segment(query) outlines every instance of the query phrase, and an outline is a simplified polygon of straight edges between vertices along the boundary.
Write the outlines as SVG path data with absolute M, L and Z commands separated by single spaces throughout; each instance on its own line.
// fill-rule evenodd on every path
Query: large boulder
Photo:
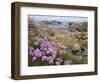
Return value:
M 80 44 L 77 43 L 72 46 L 72 51 L 76 51 L 81 50 Z

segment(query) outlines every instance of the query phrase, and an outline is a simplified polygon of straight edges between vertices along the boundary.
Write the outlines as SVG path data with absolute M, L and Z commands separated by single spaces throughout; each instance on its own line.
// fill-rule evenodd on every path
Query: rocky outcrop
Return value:
M 86 32 L 88 30 L 88 26 L 87 22 L 82 22 L 78 23 L 74 22 L 69 22 L 69 24 L 67 30 L 73 32 Z

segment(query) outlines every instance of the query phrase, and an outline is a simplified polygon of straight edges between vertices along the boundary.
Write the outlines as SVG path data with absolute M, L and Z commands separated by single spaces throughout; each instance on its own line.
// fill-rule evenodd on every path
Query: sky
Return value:
M 29 15 L 28 17 L 33 19 L 33 18 L 37 21 L 41 21 L 45 20 L 52 21 L 53 20 L 58 21 L 62 21 L 75 22 L 82 22 L 86 21 L 87 23 L 88 19 L 87 17 L 73 17 L 69 16 L 71 17 L 67 16 L 49 16 L 43 15 L 45 16 L 41 15 Z

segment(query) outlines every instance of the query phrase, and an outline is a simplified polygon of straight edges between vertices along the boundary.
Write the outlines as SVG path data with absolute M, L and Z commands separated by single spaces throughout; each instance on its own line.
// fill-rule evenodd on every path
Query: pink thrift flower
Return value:
M 69 64 L 72 64 L 72 60 L 68 60 Z
M 36 57 L 32 57 L 32 61 L 35 61 L 36 59 Z
M 53 57 L 51 56 L 47 57 L 49 58 L 49 64 L 53 64 Z
M 55 62 L 56 65 L 60 65 L 60 62 L 58 61 Z
M 47 49 L 46 54 L 50 54 L 50 50 L 49 52 Z
M 54 59 L 50 60 L 49 59 L 49 64 L 53 64 L 54 63 L 53 60 Z
M 66 49 L 66 46 L 62 45 L 61 47 L 62 49 Z
M 41 51 L 42 56 L 46 55 L 44 51 Z
M 38 43 L 40 43 L 44 41 L 44 39 L 42 38 L 37 38 Z
M 62 62 L 62 59 L 60 58 L 55 59 L 60 62 Z
M 52 55 L 53 59 L 53 61 L 56 57 L 56 55 Z
M 42 61 L 49 61 L 49 58 L 46 56 L 42 56 Z
M 72 60 L 65 60 L 64 63 L 66 65 L 68 65 L 72 63 Z
M 51 47 L 47 49 L 51 52 L 51 55 L 57 55 L 57 51 L 55 47 Z
M 48 57 L 50 61 L 52 59 L 54 58 L 51 56 Z
M 66 49 L 66 46 L 62 45 L 63 44 L 58 43 L 58 47 L 62 49 Z
M 53 47 L 49 47 L 48 49 L 50 52 L 54 52 L 54 51 Z
M 36 57 L 41 57 L 42 55 L 41 51 L 37 48 L 38 49 L 34 50 L 34 53 Z
M 64 65 L 68 65 L 69 64 L 68 60 L 65 60 L 64 63 Z
M 28 47 L 28 54 L 30 55 L 34 55 L 34 51 L 33 53 L 34 49 L 33 47 Z
M 44 40 L 46 40 L 47 42 L 48 39 L 45 35 Z

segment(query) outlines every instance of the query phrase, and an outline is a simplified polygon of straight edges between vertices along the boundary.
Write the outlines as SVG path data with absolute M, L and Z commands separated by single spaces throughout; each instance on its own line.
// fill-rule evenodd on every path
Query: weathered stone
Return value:
M 72 50 L 72 51 L 76 51 L 81 49 L 80 44 L 77 43 L 73 45 Z

